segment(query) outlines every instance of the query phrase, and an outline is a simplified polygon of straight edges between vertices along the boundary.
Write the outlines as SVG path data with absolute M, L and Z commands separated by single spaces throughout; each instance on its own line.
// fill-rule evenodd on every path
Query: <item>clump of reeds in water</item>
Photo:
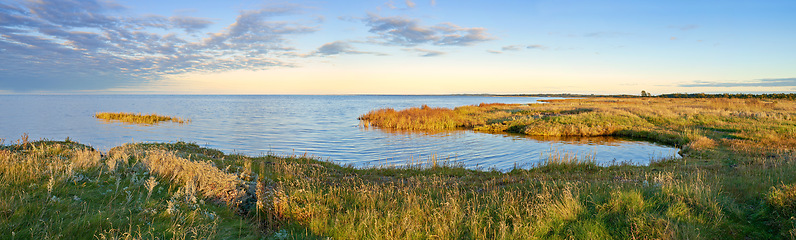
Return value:
M 157 124 L 161 122 L 169 121 L 182 124 L 190 122 L 190 119 L 182 119 L 177 117 L 165 116 L 154 114 L 149 114 L 147 115 L 139 113 L 111 112 L 100 112 L 93 115 L 97 118 L 109 121 L 119 121 L 128 123 L 139 124 Z

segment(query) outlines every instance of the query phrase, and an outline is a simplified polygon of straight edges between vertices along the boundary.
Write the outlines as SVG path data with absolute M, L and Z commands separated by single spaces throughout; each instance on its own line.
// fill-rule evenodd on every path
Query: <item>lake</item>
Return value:
M 530 167 L 554 152 L 593 156 L 600 164 L 627 162 L 646 165 L 652 159 L 676 156 L 678 149 L 653 143 L 608 137 L 586 138 L 537 138 L 520 135 L 483 133 L 470 131 L 452 131 L 433 133 L 393 131 L 361 126 L 357 117 L 371 110 L 388 107 L 402 109 L 426 104 L 432 107 L 449 107 L 486 103 L 535 103 L 541 98 L 519 97 L 449 96 L 324 95 L 320 96 L 292 95 L 1 95 L 0 100 L 0 137 L 8 144 L 27 132 L 31 140 L 44 138 L 54 140 L 71 139 L 105 151 L 112 147 L 131 142 L 192 142 L 229 153 L 237 153 L 255 156 L 267 154 L 284 155 L 309 155 L 343 164 L 358 166 L 400 165 L 413 161 L 425 161 L 432 156 L 441 161 L 446 159 L 473 168 L 508 170 L 515 166 Z M 107 123 L 92 116 L 97 112 L 121 112 L 152 113 L 191 119 L 189 124 L 166 123 L 150 126 L 133 125 L 115 122 Z

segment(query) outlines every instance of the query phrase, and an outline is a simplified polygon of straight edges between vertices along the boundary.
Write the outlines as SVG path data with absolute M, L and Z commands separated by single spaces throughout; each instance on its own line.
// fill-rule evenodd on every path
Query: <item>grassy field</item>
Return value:
M 264 239 L 513 239 L 796 239 L 796 155 L 793 151 L 796 125 L 794 102 L 784 101 L 709 99 L 579 99 L 532 105 L 485 104 L 454 109 L 418 108 L 403 116 L 401 111 L 379 110 L 381 118 L 404 122 L 404 129 L 472 128 L 481 131 L 505 131 L 541 135 L 616 135 L 641 137 L 682 147 L 684 158 L 661 159 L 646 166 L 599 166 L 586 157 L 577 159 L 563 155 L 550 155 L 534 169 L 516 169 L 509 172 L 477 171 L 430 160 L 405 166 L 360 169 L 298 156 L 271 156 L 255 157 L 232 155 L 186 143 L 160 144 L 125 144 L 103 154 L 83 145 L 67 141 L 14 142 L 0 148 L 0 234 L 1 239 L 71 239 L 76 238 L 119 239 L 161 238 Z M 436 125 L 440 121 L 453 127 L 415 127 Z M 411 114 L 410 120 L 393 120 Z M 423 124 L 412 124 L 413 119 L 422 119 Z M 373 125 L 377 119 L 364 116 Z
M 151 114 L 147 115 L 138 113 L 130 113 L 120 112 L 116 113 L 112 112 L 99 112 L 94 115 L 94 117 L 100 119 L 108 121 L 119 121 L 127 123 L 138 124 L 146 124 L 151 125 L 166 121 L 170 121 L 181 124 L 190 122 L 190 120 L 178 118 L 179 117 L 163 116 L 155 114 Z

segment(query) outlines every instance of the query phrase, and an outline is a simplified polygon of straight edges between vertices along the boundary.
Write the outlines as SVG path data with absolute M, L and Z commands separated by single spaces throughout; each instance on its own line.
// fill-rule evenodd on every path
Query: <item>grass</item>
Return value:
M 190 122 L 191 121 L 187 119 L 183 119 L 175 117 L 167 116 L 163 116 L 155 114 L 151 114 L 147 115 L 139 113 L 130 113 L 120 112 L 116 113 L 112 112 L 99 112 L 94 115 L 94 117 L 100 119 L 108 121 L 119 121 L 127 123 L 138 124 L 146 124 L 151 125 L 166 121 L 170 121 L 182 124 Z
M 582 99 L 548 100 L 541 104 L 483 104 L 475 106 L 464 106 L 453 109 L 439 108 L 412 108 L 400 111 L 389 109 L 374 110 L 360 117 L 364 124 L 387 129 L 428 130 L 465 129 L 488 132 L 509 132 L 537 136 L 619 136 L 640 138 L 680 147 L 686 150 L 719 147 L 740 148 L 796 149 L 796 125 L 796 102 L 785 100 L 733 99 L 720 98 L 700 99 L 636 98 L 586 98 Z M 756 146 L 744 146 L 752 143 Z
M 611 123 L 632 122 L 634 126 L 620 125 L 613 134 L 646 134 L 647 138 L 680 140 L 686 153 L 683 158 L 659 159 L 646 166 L 625 165 L 599 166 L 591 158 L 554 153 L 536 167 L 505 172 L 473 170 L 428 159 L 428 163 L 362 169 L 298 156 L 269 156 L 255 157 L 227 154 L 188 143 L 124 144 L 103 154 L 71 141 L 18 142 L 0 147 L 0 226 L 1 238 L 53 239 L 92 238 L 105 239 L 159 238 L 256 239 L 592 239 L 796 239 L 796 159 L 793 146 L 792 102 L 753 102 L 713 99 L 679 99 L 664 105 L 660 99 L 630 99 L 615 102 L 587 99 L 529 106 L 501 105 L 468 106 L 472 117 L 482 113 L 508 116 L 476 118 L 472 127 L 509 123 L 514 115 L 534 116 L 553 125 L 575 120 L 552 120 L 559 117 L 613 119 L 614 114 L 625 117 Z
M 272 156 L 254 157 L 230 155 L 188 143 L 158 144 L 125 144 L 102 154 L 78 143 L 49 141 L 7 145 L 0 152 L 0 232 L 12 234 L 0 238 L 70 239 L 91 236 L 102 239 L 162 238 L 257 239 L 263 238 L 278 239 L 296 238 L 374 239 L 437 238 L 447 239 L 622 238 L 654 239 L 713 238 L 792 238 L 796 232 L 794 222 L 796 158 L 792 155 L 749 159 L 745 164 L 731 166 L 690 157 L 662 160 L 647 166 L 598 166 L 590 158 L 576 158 L 560 154 L 550 156 L 534 168 L 507 172 L 470 170 L 454 165 L 426 163 L 406 166 L 360 169 L 296 156 L 280 157 Z
M 167 162 L 174 158 L 166 158 L 156 150 L 151 150 L 151 155 L 141 152 L 129 151 L 127 146 L 119 147 L 107 154 L 102 154 L 87 146 L 69 141 L 39 141 L 26 142 L 0 147 L 0 222 L 0 239 L 151 239 L 228 238 L 258 239 L 260 235 L 258 228 L 239 218 L 234 211 L 223 204 L 214 204 L 215 195 L 209 194 L 200 187 L 158 172 L 146 163 L 158 159 L 165 159 L 164 166 L 183 167 L 181 171 L 200 167 Z M 188 173 L 180 176 L 193 176 Z M 195 164 L 201 167 L 201 161 Z

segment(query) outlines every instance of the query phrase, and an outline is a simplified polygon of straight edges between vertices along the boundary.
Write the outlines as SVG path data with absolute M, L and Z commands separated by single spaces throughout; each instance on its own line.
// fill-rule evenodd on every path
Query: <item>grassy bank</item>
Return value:
M 542 104 L 483 104 L 475 106 L 464 106 L 453 109 L 439 108 L 412 108 L 400 111 L 389 109 L 375 110 L 359 117 L 365 124 L 390 129 L 423 130 L 441 130 L 462 128 L 488 132 L 508 132 L 539 136 L 619 136 L 640 138 L 680 147 L 685 151 L 707 149 L 725 149 L 736 153 L 747 152 L 755 154 L 796 148 L 796 102 L 787 100 L 733 99 L 714 98 L 710 99 L 632 98 L 586 98 L 581 99 L 549 100 Z
M 504 173 L 468 170 L 460 167 L 429 163 L 404 167 L 358 169 L 301 157 L 251 157 L 226 154 L 192 144 L 125 144 L 103 155 L 81 144 L 69 142 L 35 142 L 9 145 L 0 150 L 0 232 L 7 233 L 0 238 L 37 239 L 71 239 L 92 236 L 99 239 L 177 238 L 244 239 L 310 239 L 330 237 L 337 239 L 404 239 L 408 238 L 475 239 L 532 239 L 536 238 L 629 239 L 793 238 L 796 234 L 796 186 L 794 178 L 796 158 L 791 154 L 748 158 L 741 164 L 727 165 L 715 160 L 691 157 L 654 162 L 649 166 L 598 166 L 589 160 L 550 156 L 537 168 Z
M 182 124 L 190 122 L 190 120 L 169 116 L 165 116 L 154 114 L 129 113 L 121 112 L 113 113 L 115 112 L 99 112 L 94 115 L 94 117 L 100 119 L 108 121 L 117 121 L 134 124 L 157 124 L 161 122 L 169 121 Z
M 543 106 L 498 105 L 466 106 L 472 119 L 460 127 L 525 130 L 534 128 L 512 122 L 540 120 L 554 126 L 581 119 L 584 126 L 597 126 L 607 120 L 589 122 L 585 119 L 608 119 L 619 127 L 610 134 L 646 133 L 645 137 L 672 136 L 687 152 L 683 158 L 658 160 L 647 166 L 599 166 L 589 159 L 577 159 L 561 155 L 547 156 L 538 167 L 505 172 L 472 170 L 433 162 L 408 166 L 361 169 L 295 156 L 271 156 L 255 157 L 232 155 L 186 143 L 162 144 L 125 144 L 102 154 L 76 142 L 18 142 L 0 148 L 0 234 L 3 239 L 75 238 L 122 239 L 148 238 L 275 239 L 495 239 L 796 239 L 796 155 L 793 151 L 794 126 L 792 102 L 726 102 L 688 99 L 667 104 L 656 99 L 608 102 L 588 99 L 551 102 Z M 420 116 L 427 110 L 446 112 L 461 110 L 418 108 Z

